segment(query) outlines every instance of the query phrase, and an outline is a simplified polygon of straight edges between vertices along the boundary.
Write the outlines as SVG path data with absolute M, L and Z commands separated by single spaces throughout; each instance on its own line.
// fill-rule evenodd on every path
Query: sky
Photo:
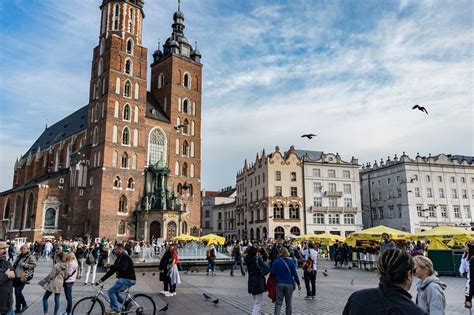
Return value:
M 243 168 L 244 160 L 254 161 L 257 153 L 264 149 L 268 155 L 278 145 L 283 152 L 293 145 L 298 149 L 339 153 L 344 161 L 356 157 L 360 164 L 405 153 L 410 156 L 446 153 L 474 156 L 473 72 L 474 66 L 474 3 L 469 0 L 444 1 L 314 0 L 181 0 L 181 10 L 185 15 L 185 34 L 191 43 L 197 42 L 202 55 L 203 72 L 202 120 L 202 189 L 215 190 L 235 185 L 235 174 Z M 0 2 L 0 182 L 0 191 L 11 188 L 14 163 L 17 157 L 25 153 L 44 129 L 46 122 L 49 126 L 87 104 L 92 56 L 92 50 L 98 43 L 101 0 L 12 0 Z M 159 41 L 164 42 L 171 33 L 172 16 L 177 7 L 177 0 L 146 0 L 144 8 L 143 43 L 148 49 L 150 61 Z M 425 105 L 430 115 L 410 109 L 415 104 Z M 300 136 L 305 133 L 314 133 L 318 136 L 310 140 Z

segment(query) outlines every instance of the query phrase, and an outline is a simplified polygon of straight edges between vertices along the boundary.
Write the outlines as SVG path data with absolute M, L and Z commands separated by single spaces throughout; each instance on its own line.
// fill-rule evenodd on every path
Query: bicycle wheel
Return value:
M 75 315 L 84 315 L 82 314 L 91 315 L 104 315 L 105 313 L 105 308 L 103 302 L 99 299 L 95 297 L 91 296 L 92 297 L 86 297 L 81 299 L 75 303 L 72 310 L 72 314 Z
M 133 300 L 130 300 L 127 305 L 127 311 L 135 311 L 137 315 L 155 315 L 156 313 L 156 307 L 155 303 L 151 297 L 145 294 L 137 294 L 133 295 Z

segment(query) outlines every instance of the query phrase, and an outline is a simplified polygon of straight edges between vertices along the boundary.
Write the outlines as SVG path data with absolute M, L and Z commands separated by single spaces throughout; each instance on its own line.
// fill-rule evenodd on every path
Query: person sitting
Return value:
M 377 262 L 377 269 L 380 276 L 379 278 L 380 282 L 378 288 L 372 288 L 360 290 L 353 293 L 349 298 L 343 310 L 343 315 L 374 314 L 397 314 L 426 315 L 427 313 L 413 302 L 409 291 L 411 287 L 413 279 L 413 274 L 415 265 L 412 257 L 407 252 L 396 248 L 394 249 L 388 249 L 382 252 Z
M 116 257 L 115 261 L 108 271 L 95 285 L 101 285 L 111 276 L 115 273 L 117 273 L 117 279 L 113 285 L 108 291 L 110 301 L 110 305 L 111 309 L 115 312 L 120 312 L 120 307 L 118 303 L 123 304 L 123 299 L 120 295 L 120 292 L 124 291 L 132 286 L 136 284 L 136 278 L 133 261 L 126 252 L 122 243 L 115 244 L 114 250 Z

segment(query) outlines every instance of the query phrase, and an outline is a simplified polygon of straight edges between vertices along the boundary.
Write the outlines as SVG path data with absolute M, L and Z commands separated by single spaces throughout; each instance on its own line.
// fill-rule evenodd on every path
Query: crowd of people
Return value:
M 63 315 L 71 314 L 73 304 L 72 295 L 74 284 L 82 278 L 83 285 L 100 285 L 116 272 L 118 278 L 108 291 L 111 311 L 119 311 L 123 301 L 119 293 L 135 284 L 136 278 L 132 257 L 139 261 L 145 261 L 159 256 L 159 278 L 163 283 L 162 294 L 168 297 L 176 296 L 177 285 L 181 284 L 179 250 L 184 244 L 167 242 L 162 244 L 128 241 L 119 243 L 102 239 L 91 242 L 76 240 L 66 240 L 37 242 L 22 245 L 18 252 L 12 242 L 0 241 L 0 314 L 21 314 L 30 306 L 22 291 L 33 277 L 35 268 L 39 260 L 52 261 L 53 265 L 51 272 L 38 282 L 45 290 L 42 300 L 44 313 L 48 314 L 50 297 L 54 295 L 54 315 L 60 314 L 60 297 L 63 292 L 67 302 Z M 275 305 L 273 314 L 280 314 L 284 304 L 285 314 L 291 314 L 293 293 L 296 289 L 301 290 L 300 278 L 297 271 L 300 267 L 306 291 L 305 300 L 314 300 L 316 296 L 316 277 L 318 270 L 318 257 L 322 256 L 318 245 L 310 241 L 295 245 L 288 241 L 254 243 L 237 241 L 223 246 L 209 245 L 206 252 L 207 275 L 215 275 L 216 251 L 227 252 L 233 261 L 229 275 L 233 277 L 238 264 L 243 277 L 248 274 L 248 293 L 252 295 L 254 301 L 252 314 L 259 314 L 265 292 Z M 439 279 L 430 259 L 425 256 L 426 248 L 420 243 L 409 244 L 407 248 L 401 249 L 384 234 L 376 266 L 380 280 L 378 288 L 360 290 L 352 294 L 346 303 L 343 314 L 445 314 L 446 302 L 444 294 L 447 285 Z M 461 275 L 466 276 L 465 307 L 471 309 L 474 291 L 474 277 L 470 277 L 474 264 L 474 245 L 467 244 L 460 268 Z M 336 267 L 349 265 L 352 247 L 337 242 L 333 248 Z M 416 285 L 416 296 L 414 301 L 409 292 L 415 277 L 419 279 Z M 109 269 L 100 280 L 96 281 L 97 267 Z

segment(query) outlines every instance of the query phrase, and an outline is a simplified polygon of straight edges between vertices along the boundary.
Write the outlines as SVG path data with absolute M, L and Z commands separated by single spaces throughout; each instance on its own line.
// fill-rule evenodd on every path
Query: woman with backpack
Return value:
M 98 247 L 97 245 L 95 246 L 91 243 L 89 247 L 85 250 L 85 262 L 87 266 L 86 276 L 84 284 L 85 287 L 88 283 L 88 282 L 91 270 L 92 272 L 92 278 L 91 285 L 94 285 L 96 278 L 97 265 L 98 255 Z
M 65 254 L 66 270 L 67 271 L 64 283 L 64 290 L 67 302 L 67 306 L 66 311 L 62 315 L 70 315 L 72 310 L 73 303 L 72 298 L 72 288 L 76 279 L 78 275 L 78 263 L 75 254 L 72 252 L 68 252 L 70 253 Z
M 247 254 L 244 259 L 248 272 L 248 293 L 252 294 L 254 302 L 252 313 L 252 315 L 258 315 L 261 305 L 262 305 L 263 293 L 267 291 L 265 275 L 269 273 L 269 267 L 262 259 L 258 254 L 257 256 L 258 250 L 256 247 L 252 246 L 247 249 Z
M 46 290 L 42 298 L 44 314 L 48 314 L 48 300 L 51 295 L 54 294 L 55 307 L 54 308 L 54 315 L 58 315 L 60 304 L 60 295 L 64 284 L 64 280 L 66 276 L 66 266 L 63 261 L 63 252 L 59 252 L 57 256 L 57 262 L 54 266 L 50 274 L 37 283 L 40 285 Z
M 29 247 L 25 244 L 20 247 L 20 253 L 17 257 L 15 261 L 13 266 L 15 273 L 15 277 L 13 281 L 13 285 L 15 290 L 16 313 L 23 313 L 28 307 L 24 296 L 22 292 L 27 282 L 32 279 L 35 267 L 36 267 L 36 259 L 30 253 Z
M 317 251 L 314 243 L 311 241 L 307 243 L 307 247 L 302 254 L 305 260 L 303 267 L 304 272 L 303 273 L 303 277 L 305 282 L 305 286 L 307 293 L 305 299 L 307 300 L 311 299 L 315 299 L 316 290 L 316 286 L 317 262 L 318 251 Z

